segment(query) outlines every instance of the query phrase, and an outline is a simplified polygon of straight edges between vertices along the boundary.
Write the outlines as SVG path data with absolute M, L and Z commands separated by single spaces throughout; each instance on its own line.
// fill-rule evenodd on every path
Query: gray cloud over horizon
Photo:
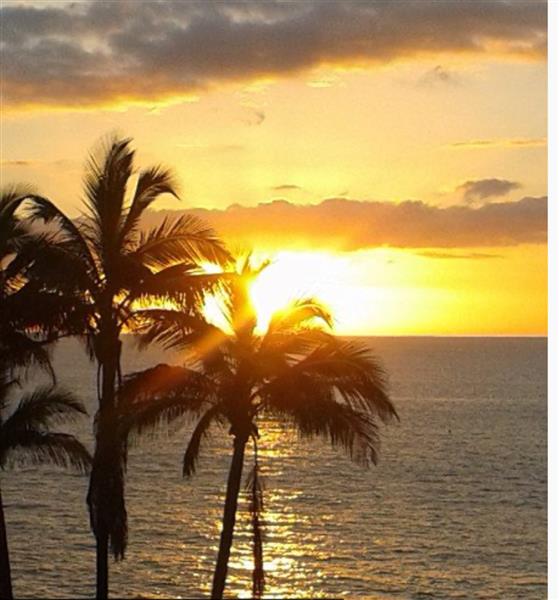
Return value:
M 506 195 L 512 191 L 519 189 L 523 186 L 518 182 L 504 179 L 494 178 L 486 178 L 477 180 L 469 180 L 458 186 L 455 191 L 462 195 L 463 200 L 468 203 L 486 200 L 492 198 L 501 197 Z
M 249 206 L 233 205 L 225 209 L 194 209 L 189 211 L 206 221 L 228 240 L 256 246 L 301 247 L 312 247 L 350 251 L 386 246 L 398 248 L 461 248 L 511 246 L 527 243 L 545 243 L 547 239 L 547 197 L 525 197 L 516 201 L 491 203 L 476 207 L 465 205 L 442 207 L 429 205 L 421 201 L 408 201 L 399 203 L 352 200 L 341 198 L 328 199 L 314 205 L 302 205 L 280 200 Z M 167 216 L 177 216 L 181 211 L 158 211 L 147 214 L 147 224 L 154 224 Z
M 524 59 L 544 59 L 546 54 L 547 11 L 545 2 L 534 0 L 467 2 L 443 2 L 432 0 L 397 2 L 374 0 L 367 2 L 342 1 L 289 3 L 279 1 L 234 3 L 153 1 L 141 2 L 122 0 L 118 2 L 77 2 L 67 5 L 6 5 L 0 10 L 3 24 L 2 47 L 4 105 L 10 107 L 31 105 L 84 107 L 123 101 L 155 101 L 207 89 L 219 83 L 250 81 L 264 77 L 281 77 L 323 66 L 385 64 L 398 60 L 449 53 L 468 54 L 498 53 Z

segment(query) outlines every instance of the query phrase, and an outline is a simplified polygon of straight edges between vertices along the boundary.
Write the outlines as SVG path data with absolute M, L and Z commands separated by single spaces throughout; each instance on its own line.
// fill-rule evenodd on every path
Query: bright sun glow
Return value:
M 294 252 L 284 252 L 277 255 L 272 262 L 256 279 L 252 285 L 250 292 L 258 318 L 257 328 L 259 332 L 265 331 L 273 314 L 286 306 L 296 298 L 313 296 L 325 304 L 329 309 L 334 310 L 330 302 L 332 294 L 327 294 L 325 288 L 332 283 L 335 277 L 336 263 L 326 254 L 317 254 Z
M 285 251 L 272 256 L 270 265 L 252 282 L 250 293 L 257 315 L 257 330 L 260 334 L 265 331 L 273 314 L 285 307 L 293 300 L 303 297 L 313 297 L 323 303 L 333 314 L 335 321 L 340 317 L 343 301 L 340 286 L 347 274 L 345 259 L 325 252 L 291 252 Z M 220 313 L 219 301 L 212 296 L 206 300 L 205 313 L 209 321 L 221 327 L 227 328 Z M 254 254 L 253 264 L 257 265 L 270 256 Z

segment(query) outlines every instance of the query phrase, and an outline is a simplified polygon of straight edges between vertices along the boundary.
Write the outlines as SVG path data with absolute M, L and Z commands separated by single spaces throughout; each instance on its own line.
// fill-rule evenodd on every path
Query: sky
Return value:
M 190 209 L 221 232 L 235 249 L 249 249 L 275 260 L 256 294 L 265 313 L 299 292 L 319 295 L 333 308 L 338 333 L 372 335 L 543 335 L 547 329 L 547 126 L 546 3 L 531 1 L 373 1 L 363 2 L 4 2 L 2 6 L 2 81 L 1 182 L 27 182 L 77 216 L 81 199 L 81 175 L 88 151 L 104 136 L 114 133 L 133 137 L 140 167 L 162 162 L 176 171 L 182 201 L 162 197 L 159 207 L 166 216 Z

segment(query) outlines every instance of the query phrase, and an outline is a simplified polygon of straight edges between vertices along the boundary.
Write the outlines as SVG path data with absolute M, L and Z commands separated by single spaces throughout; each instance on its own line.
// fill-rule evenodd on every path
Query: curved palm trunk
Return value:
M 0 598 L 8 600 L 12 600 L 13 596 L 11 580 L 10 564 L 9 557 L 6 528 L 5 523 L 1 489 L 0 490 Z
M 228 564 L 233 537 L 240 486 L 241 482 L 245 451 L 247 439 L 239 438 L 235 437 L 234 444 L 234 450 L 228 478 L 227 489 L 223 517 L 223 524 L 217 561 L 213 581 L 211 598 L 215 600 L 222 599 L 227 575 Z

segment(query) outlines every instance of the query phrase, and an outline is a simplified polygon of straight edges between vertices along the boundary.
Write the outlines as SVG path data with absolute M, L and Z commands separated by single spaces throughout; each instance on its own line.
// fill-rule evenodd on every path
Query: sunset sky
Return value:
M 157 2 L 3 2 L 1 43 L 3 47 L 1 169 L 2 184 L 27 182 L 77 216 L 81 193 L 81 174 L 88 150 L 104 135 L 114 132 L 133 137 L 141 166 L 161 162 L 176 170 L 183 202 L 165 198 L 159 206 L 167 212 L 194 208 L 237 248 L 253 248 L 259 256 L 276 256 L 259 292 L 269 306 L 302 292 L 322 296 L 336 313 L 338 334 L 546 334 L 547 322 L 546 4 L 535 1 L 426 1 L 372 2 L 233 3 Z

